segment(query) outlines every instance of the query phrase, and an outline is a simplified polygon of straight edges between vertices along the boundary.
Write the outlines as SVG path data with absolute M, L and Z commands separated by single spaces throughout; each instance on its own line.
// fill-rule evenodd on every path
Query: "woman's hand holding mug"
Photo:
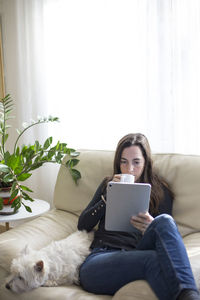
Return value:
M 134 183 L 135 176 L 131 174 L 115 174 L 113 177 L 112 181 L 117 182 L 130 183 Z

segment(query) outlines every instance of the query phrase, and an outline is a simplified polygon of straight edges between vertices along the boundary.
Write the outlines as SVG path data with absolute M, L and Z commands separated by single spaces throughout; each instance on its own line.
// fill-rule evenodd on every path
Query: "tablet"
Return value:
M 108 183 L 107 188 L 106 215 L 105 213 L 105 229 L 112 231 L 120 231 L 129 232 L 133 231 L 133 227 L 130 223 L 130 217 L 136 215 L 140 212 L 144 212 L 148 211 L 149 207 L 150 196 L 151 190 L 151 184 L 141 183 L 128 183 L 114 182 L 112 181 Z

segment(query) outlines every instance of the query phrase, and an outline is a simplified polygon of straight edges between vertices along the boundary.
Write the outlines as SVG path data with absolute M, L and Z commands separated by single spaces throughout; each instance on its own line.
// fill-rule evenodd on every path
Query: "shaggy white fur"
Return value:
M 26 246 L 20 254 L 20 256 L 14 259 L 11 264 L 11 274 L 6 283 L 6 288 L 16 293 L 19 293 L 43 286 L 56 286 L 64 284 L 73 284 L 71 283 L 79 284 L 79 268 L 90 252 L 89 247 L 93 238 L 93 232 L 88 233 L 85 231 L 76 231 L 63 240 L 55 241 L 38 251 L 33 250 Z

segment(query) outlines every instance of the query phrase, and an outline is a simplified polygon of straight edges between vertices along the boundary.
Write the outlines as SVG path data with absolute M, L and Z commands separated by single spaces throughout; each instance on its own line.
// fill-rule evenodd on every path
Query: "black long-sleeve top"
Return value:
M 94 239 L 90 247 L 92 249 L 98 247 L 107 247 L 123 249 L 130 250 L 134 249 L 142 237 L 142 233 L 137 229 L 133 226 L 133 232 L 127 232 L 111 231 L 105 230 L 105 212 L 106 206 L 105 202 L 101 199 L 102 191 L 103 186 L 105 181 L 103 181 L 99 186 L 90 203 L 82 213 L 79 218 L 78 225 L 78 230 L 84 230 L 91 231 L 97 224 L 98 227 L 94 235 Z M 157 215 L 165 213 L 172 215 L 172 198 L 170 193 L 167 188 L 163 186 L 164 195 L 164 199 L 160 204 L 158 209 L 159 213 Z M 151 214 L 154 218 L 156 215 Z

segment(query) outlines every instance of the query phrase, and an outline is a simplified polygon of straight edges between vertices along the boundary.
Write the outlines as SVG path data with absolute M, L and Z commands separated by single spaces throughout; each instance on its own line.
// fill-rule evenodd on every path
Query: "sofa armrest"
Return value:
M 66 237 L 77 229 L 77 217 L 71 213 L 64 211 L 55 209 L 29 222 L 20 225 L 4 233 L 0 234 L 0 266 L 4 269 L 9 272 L 12 259 L 17 256 L 24 247 L 28 244 L 31 248 L 35 249 L 39 249 L 47 245 L 53 240 L 58 240 L 62 239 Z

